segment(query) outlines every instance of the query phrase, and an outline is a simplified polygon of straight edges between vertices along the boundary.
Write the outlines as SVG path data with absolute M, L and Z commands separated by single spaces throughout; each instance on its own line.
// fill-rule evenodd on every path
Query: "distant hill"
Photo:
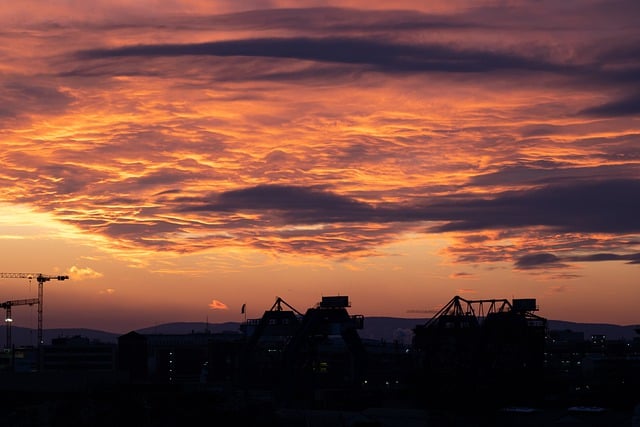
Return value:
M 62 337 L 80 336 L 106 343 L 115 343 L 120 334 L 116 334 L 99 330 L 80 328 L 56 328 L 52 329 L 43 329 L 43 337 L 45 344 L 50 344 L 52 339 Z M 12 338 L 12 342 L 14 346 L 37 346 L 37 330 L 35 329 L 20 327 L 16 326 L 12 326 L 11 330 Z M 6 342 L 5 327 L 0 327 L 0 346 L 4 347 Z
M 391 342 L 396 341 L 409 343 L 413 334 L 413 329 L 418 325 L 424 324 L 429 320 L 428 318 L 418 319 L 413 319 L 386 317 L 365 317 L 364 324 L 364 328 L 360 333 L 361 338 L 374 339 L 379 339 Z M 636 337 L 640 337 L 635 330 L 639 325 L 630 325 L 624 326 L 611 324 L 591 323 L 581 323 L 557 320 L 548 320 L 548 328 L 551 330 L 570 330 L 576 332 L 582 332 L 587 341 L 592 335 L 597 335 L 601 334 L 612 340 L 620 339 L 631 340 Z
M 162 324 L 137 330 L 135 331 L 144 334 L 179 334 L 200 333 L 208 331 L 212 333 L 233 332 L 240 332 L 240 322 L 230 322 L 215 324 L 200 322 L 175 322 L 173 323 Z
M 389 342 L 393 342 L 397 341 L 406 344 L 410 344 L 413 336 L 413 329 L 418 325 L 424 324 L 429 318 L 420 319 L 410 318 L 378 317 L 365 317 L 364 322 L 364 326 L 360 333 L 360 337 L 364 339 L 379 340 Z
M 410 344 L 413 334 L 413 328 L 426 322 L 428 318 L 417 319 L 413 318 L 373 317 L 364 317 L 364 327 L 359 334 L 364 339 L 391 342 L 397 341 L 402 343 Z M 549 330 L 569 330 L 583 333 L 586 340 L 593 335 L 602 334 L 613 340 L 618 339 L 630 340 L 640 336 L 635 330 L 639 325 L 632 325 L 624 326 L 611 324 L 593 323 L 581 323 L 556 320 L 548 320 Z M 230 322 L 214 324 L 202 322 L 173 322 L 149 327 L 136 330 L 136 332 L 147 334 L 188 334 L 208 331 L 212 333 L 233 332 L 240 332 L 240 322 Z M 52 338 L 61 337 L 81 336 L 94 340 L 107 343 L 116 343 L 118 338 L 122 335 L 103 331 L 83 328 L 44 329 L 43 334 L 46 344 L 50 344 Z M 35 346 L 37 342 L 37 332 L 33 329 L 13 326 L 11 330 L 13 344 L 17 346 Z M 0 328 L 0 347 L 4 347 L 5 341 L 4 328 Z
M 415 327 L 426 323 L 430 318 L 415 319 L 384 317 L 365 317 L 364 324 L 364 328 L 360 333 L 361 338 L 372 339 L 379 339 L 392 342 L 396 340 L 403 342 L 410 342 Z M 557 320 L 548 320 L 548 328 L 551 330 L 570 330 L 576 332 L 582 332 L 587 340 L 593 335 L 597 335 L 601 334 L 612 340 L 621 339 L 630 340 L 636 337 L 640 337 L 635 330 L 639 325 L 630 325 L 624 326 L 611 324 L 593 323 L 581 323 Z
M 237 322 L 231 322 L 216 324 L 210 324 L 203 322 L 174 322 L 135 330 L 143 334 L 185 334 L 208 331 L 212 333 L 231 332 L 240 332 L 240 324 Z M 46 344 L 50 344 L 52 339 L 60 337 L 66 337 L 79 336 L 106 343 L 116 343 L 118 339 L 122 334 L 113 333 L 100 330 L 81 328 L 54 328 L 43 330 L 43 337 Z M 11 330 L 12 337 L 12 341 L 15 346 L 37 346 L 37 331 L 34 329 L 13 326 Z M 4 328 L 0 328 L 0 347 L 4 347 L 6 341 Z
M 611 324 L 597 323 L 580 323 L 557 320 L 548 320 L 548 326 L 550 330 L 570 330 L 576 332 L 583 332 L 586 340 L 587 340 L 593 335 L 605 335 L 607 339 L 616 340 L 618 339 L 631 340 L 636 337 L 640 337 L 640 335 L 634 330 L 640 327 L 639 325 L 630 325 L 624 326 Z

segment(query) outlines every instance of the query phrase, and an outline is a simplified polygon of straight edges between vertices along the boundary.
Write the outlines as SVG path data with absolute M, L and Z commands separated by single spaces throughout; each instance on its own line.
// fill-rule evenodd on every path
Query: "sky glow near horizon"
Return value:
M 536 298 L 544 318 L 638 325 L 640 242 L 640 5 L 635 1 L 468 1 L 379 3 L 354 1 L 238 2 L 212 1 L 66 1 L 53 2 L 21 1 L 0 10 L 0 162 L 0 246 L 4 261 L 2 271 L 69 274 L 72 280 L 46 284 L 44 327 L 86 327 L 122 332 L 171 321 L 240 321 L 243 303 L 249 317 L 260 317 L 278 295 L 302 312 L 326 295 L 349 295 L 354 314 L 425 318 L 458 294 L 470 299 Z M 0 284 L 4 301 L 31 296 L 35 286 L 5 279 Z M 15 312 L 16 325 L 34 326 L 26 307 L 23 319 Z

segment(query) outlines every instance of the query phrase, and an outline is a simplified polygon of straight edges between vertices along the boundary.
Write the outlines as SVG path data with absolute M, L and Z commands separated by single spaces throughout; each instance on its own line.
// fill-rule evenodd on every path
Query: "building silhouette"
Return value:
M 193 423 L 212 414 L 224 425 L 245 422 L 254 425 L 312 425 L 316 422 L 370 425 L 391 425 L 391 419 L 402 419 L 415 425 L 630 425 L 634 406 L 640 403 L 640 336 L 627 342 L 600 335 L 588 336 L 568 330 L 551 332 L 533 299 L 469 300 L 456 296 L 428 321 L 415 326 L 411 343 L 360 338 L 360 333 L 367 319 L 349 312 L 351 305 L 348 296 L 326 296 L 302 313 L 278 297 L 260 318 L 245 320 L 237 331 L 214 333 L 207 330 L 181 334 L 142 333 L 135 330 L 118 337 L 117 343 L 102 343 L 78 336 L 55 338 L 50 345 L 8 349 L 0 355 L 0 408 L 6 412 L 6 426 L 47 425 L 113 425 L 123 418 L 138 426 L 158 426 Z

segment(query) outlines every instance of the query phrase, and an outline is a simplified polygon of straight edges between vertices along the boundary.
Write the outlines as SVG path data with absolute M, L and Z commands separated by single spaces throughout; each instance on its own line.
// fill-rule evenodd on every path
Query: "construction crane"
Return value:
M 38 303 L 39 300 L 36 297 L 31 299 L 11 300 L 0 303 L 0 308 L 4 308 L 6 313 L 5 317 L 6 331 L 6 348 L 9 349 L 13 346 L 12 345 L 11 326 L 13 319 L 12 320 L 11 309 L 12 307 L 18 305 L 32 305 Z
M 69 276 L 65 275 L 46 275 L 39 273 L 0 273 L 0 278 L 25 278 L 30 281 L 35 278 L 38 283 L 38 296 L 37 300 L 38 308 L 38 344 L 39 346 L 43 344 L 43 338 L 42 334 L 43 330 L 42 326 L 43 322 L 43 283 L 52 280 L 56 280 L 60 281 L 69 279 Z

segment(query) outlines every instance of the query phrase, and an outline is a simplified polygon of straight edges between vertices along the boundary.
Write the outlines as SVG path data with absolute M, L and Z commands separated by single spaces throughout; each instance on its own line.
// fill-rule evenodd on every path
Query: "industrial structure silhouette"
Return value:
M 213 334 L 207 330 L 185 334 L 145 334 L 133 331 L 119 337 L 117 344 L 97 342 L 81 337 L 60 337 L 35 348 L 7 347 L 0 360 L 0 392 L 4 393 L 0 405 L 7 415 L 5 425 L 110 425 L 115 422 L 143 426 L 187 425 L 201 416 L 214 415 L 224 425 L 248 423 L 255 425 L 313 425 L 313 417 L 339 413 L 342 425 L 385 425 L 383 412 L 393 411 L 408 425 L 536 425 L 566 425 L 569 419 L 585 425 L 629 425 L 634 405 L 640 403 L 640 338 L 623 344 L 596 335 L 589 340 L 571 331 L 548 331 L 547 320 L 535 313 L 539 310 L 534 299 L 513 299 L 467 300 L 457 295 L 427 322 L 414 325 L 412 343 L 390 342 L 360 338 L 365 317 L 348 313 L 351 306 L 348 296 L 324 296 L 319 303 L 302 313 L 279 297 L 258 319 L 245 319 L 239 330 Z M 350 422 L 346 414 L 359 414 Z

